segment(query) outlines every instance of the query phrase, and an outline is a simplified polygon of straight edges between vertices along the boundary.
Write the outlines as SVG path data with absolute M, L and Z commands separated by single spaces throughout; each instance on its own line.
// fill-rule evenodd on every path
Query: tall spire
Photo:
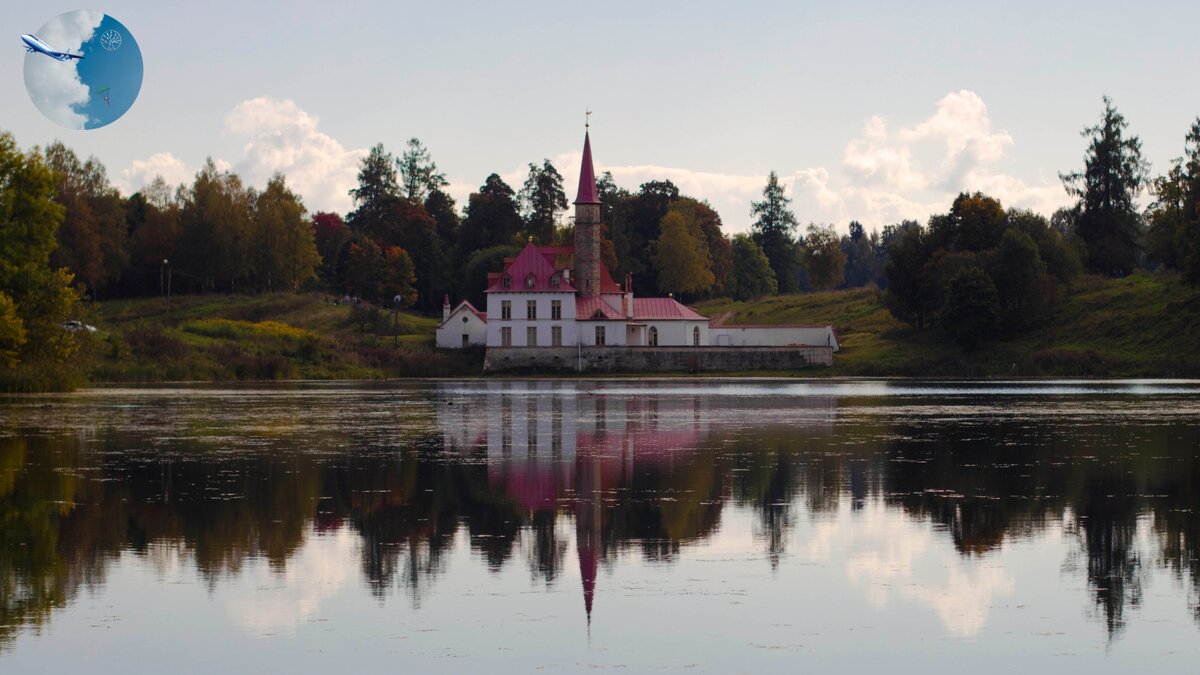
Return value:
M 585 129 L 585 139 L 578 191 L 575 204 L 599 204 L 600 202 L 597 191 L 591 151 L 589 133 Z

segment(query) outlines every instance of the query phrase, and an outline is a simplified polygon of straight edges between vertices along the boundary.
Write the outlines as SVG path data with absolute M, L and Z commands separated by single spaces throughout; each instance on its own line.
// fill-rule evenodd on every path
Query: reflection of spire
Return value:
M 600 458 L 595 456 L 587 458 L 580 457 L 578 464 L 578 486 L 576 512 L 576 537 L 585 608 L 589 630 L 590 626 L 598 562 L 601 548 L 600 537 L 601 507 Z

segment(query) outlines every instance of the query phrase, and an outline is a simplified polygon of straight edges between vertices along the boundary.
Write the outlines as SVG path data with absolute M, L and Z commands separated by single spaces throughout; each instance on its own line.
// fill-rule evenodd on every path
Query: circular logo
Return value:
M 103 49 L 110 51 L 115 51 L 120 48 L 122 41 L 121 33 L 111 29 L 104 32 L 100 38 L 100 43 Z
M 100 11 L 77 10 L 62 14 L 50 20 L 34 33 L 24 34 L 21 38 L 25 46 L 24 79 L 29 97 L 42 114 L 55 123 L 71 129 L 87 130 L 103 127 L 122 117 L 131 107 L 139 94 L 143 78 L 143 61 L 136 39 L 122 23 Z

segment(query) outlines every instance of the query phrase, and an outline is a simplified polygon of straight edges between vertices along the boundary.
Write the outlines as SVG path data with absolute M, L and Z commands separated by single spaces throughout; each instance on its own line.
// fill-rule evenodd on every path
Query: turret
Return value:
M 591 151 L 589 134 L 585 130 L 585 139 L 579 186 L 575 203 L 575 285 L 582 297 L 594 297 L 600 294 L 600 264 L 601 209 L 596 184 Z

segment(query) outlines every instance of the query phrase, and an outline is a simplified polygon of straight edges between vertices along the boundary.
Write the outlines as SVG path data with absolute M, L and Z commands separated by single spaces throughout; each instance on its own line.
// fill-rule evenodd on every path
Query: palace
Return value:
M 452 309 L 447 295 L 436 339 L 438 348 L 460 348 L 479 344 L 487 347 L 486 370 L 538 367 L 598 371 L 737 370 L 764 368 L 784 370 L 807 365 L 830 365 L 838 344 L 831 325 L 772 326 L 720 326 L 671 297 L 635 297 L 630 275 L 618 285 L 601 260 L 600 246 L 602 234 L 601 205 L 597 190 L 589 135 L 586 131 L 576 204 L 574 246 L 540 246 L 530 242 L 515 258 L 506 259 L 503 271 L 489 274 L 486 312 L 481 312 L 465 299 Z

